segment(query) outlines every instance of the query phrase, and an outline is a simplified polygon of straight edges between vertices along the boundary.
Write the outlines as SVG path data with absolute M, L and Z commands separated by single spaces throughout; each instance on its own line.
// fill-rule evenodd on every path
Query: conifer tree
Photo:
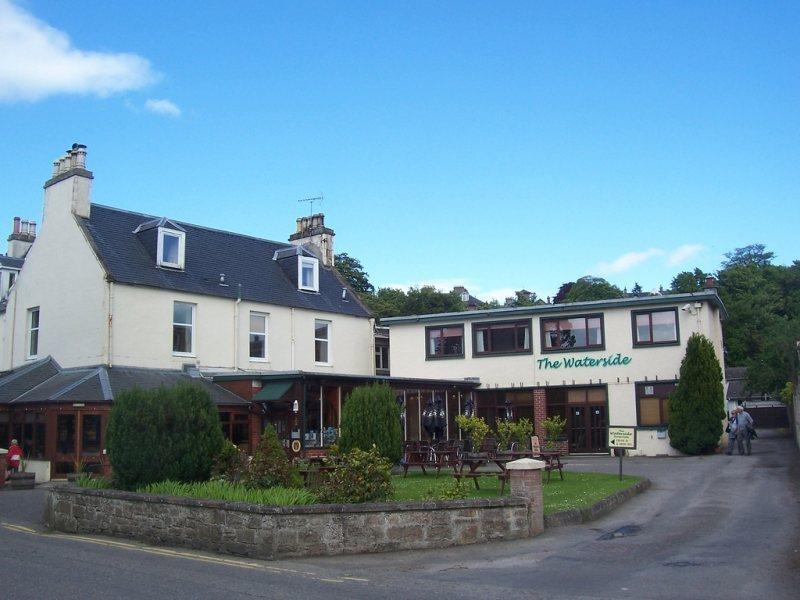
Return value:
M 713 451 L 718 444 L 722 433 L 722 422 L 725 416 L 722 371 L 712 343 L 705 336 L 695 333 L 688 340 L 686 353 L 681 365 L 679 383 L 669 400 L 669 425 L 668 429 L 671 446 L 682 452 L 694 455 Z
M 344 454 L 355 448 L 369 451 L 374 444 L 381 455 L 393 463 L 399 461 L 402 451 L 403 435 L 400 418 L 400 411 L 391 388 L 385 384 L 376 384 L 371 386 L 363 386 L 354 389 L 347 398 L 342 411 L 340 447 Z
M 175 387 L 144 390 L 137 388 L 120 393 L 111 410 L 106 436 L 106 445 L 117 485 L 130 489 L 169 479 L 188 482 L 208 480 L 214 459 L 223 447 L 224 437 L 220 428 L 218 412 L 207 391 L 195 385 L 180 385 Z

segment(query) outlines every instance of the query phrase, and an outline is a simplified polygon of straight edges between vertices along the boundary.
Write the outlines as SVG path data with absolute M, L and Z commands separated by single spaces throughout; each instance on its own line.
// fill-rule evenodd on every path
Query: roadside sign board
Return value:
M 609 426 L 608 433 L 608 444 L 610 448 L 635 449 L 636 447 L 636 431 L 635 427 L 629 427 Z

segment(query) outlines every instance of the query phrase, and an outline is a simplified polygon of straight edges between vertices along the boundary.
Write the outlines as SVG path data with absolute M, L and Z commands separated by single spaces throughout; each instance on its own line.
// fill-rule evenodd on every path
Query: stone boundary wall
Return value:
M 612 511 L 631 498 L 651 487 L 651 481 L 646 478 L 639 481 L 632 486 L 618 491 L 588 507 L 580 509 L 573 509 L 545 515 L 544 520 L 545 527 L 549 528 L 579 524 L 594 520 Z
M 535 521 L 537 513 L 541 524 L 541 506 L 537 512 L 525 499 L 511 498 L 369 504 L 341 504 L 279 507 L 153 495 L 113 490 L 97 490 L 65 485 L 48 490 L 45 501 L 45 523 L 51 529 L 68 533 L 86 533 L 126 537 L 145 542 L 266 559 L 434 548 L 531 537 L 538 532 Z

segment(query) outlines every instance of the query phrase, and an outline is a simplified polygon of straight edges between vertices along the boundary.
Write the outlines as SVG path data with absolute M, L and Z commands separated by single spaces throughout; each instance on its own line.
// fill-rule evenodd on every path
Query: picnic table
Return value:
M 472 479 L 476 489 L 480 489 L 478 478 L 483 475 L 496 475 L 501 483 L 500 496 L 504 493 L 505 485 L 510 481 L 510 475 L 506 468 L 507 463 L 522 458 L 532 458 L 544 461 L 547 474 L 547 481 L 549 482 L 553 470 L 558 470 L 563 481 L 563 465 L 560 460 L 560 453 L 544 451 L 535 455 L 530 451 L 522 450 L 516 451 L 497 452 L 492 456 L 474 456 L 464 455 L 454 469 L 453 476 L 457 479 L 467 477 Z M 479 471 L 480 467 L 494 463 L 501 471 L 495 472 Z

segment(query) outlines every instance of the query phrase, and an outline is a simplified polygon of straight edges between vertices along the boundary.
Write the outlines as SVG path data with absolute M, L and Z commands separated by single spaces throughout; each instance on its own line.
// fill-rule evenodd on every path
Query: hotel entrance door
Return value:
M 548 417 L 557 414 L 563 417 L 566 421 L 565 435 L 569 443 L 569 452 L 574 453 L 607 452 L 607 402 L 606 391 L 604 387 L 593 387 L 591 388 L 561 388 L 548 390 L 547 407 Z

